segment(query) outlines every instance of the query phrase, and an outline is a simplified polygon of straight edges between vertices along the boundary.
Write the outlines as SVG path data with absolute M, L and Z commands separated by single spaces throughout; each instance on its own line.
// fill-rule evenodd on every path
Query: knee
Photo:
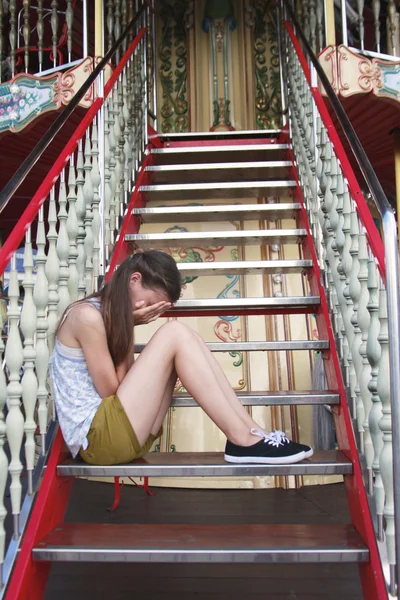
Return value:
M 190 337 L 192 337 L 192 330 L 187 326 L 183 323 L 179 321 L 169 321 L 162 326 L 159 331 L 167 338 L 168 343 L 173 343 L 181 341 Z

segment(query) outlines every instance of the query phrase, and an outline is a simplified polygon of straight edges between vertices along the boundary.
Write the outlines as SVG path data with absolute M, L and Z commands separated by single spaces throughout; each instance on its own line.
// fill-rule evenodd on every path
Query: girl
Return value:
M 109 282 L 97 293 L 73 304 L 66 310 L 56 332 L 55 347 L 51 362 L 55 401 L 61 430 L 73 457 L 79 453 L 86 463 L 105 465 L 129 462 L 146 454 L 161 431 L 163 421 L 170 405 L 175 384 L 178 376 L 186 389 L 227 437 L 225 461 L 237 463 L 258 463 L 283 464 L 294 463 L 312 455 L 312 448 L 288 440 L 283 432 L 275 431 L 267 435 L 242 406 L 216 361 L 200 336 L 182 322 L 170 321 L 159 328 L 134 363 L 134 326 L 155 320 L 178 301 L 181 290 L 180 275 L 173 257 L 158 251 L 148 251 L 132 256 L 119 266 Z

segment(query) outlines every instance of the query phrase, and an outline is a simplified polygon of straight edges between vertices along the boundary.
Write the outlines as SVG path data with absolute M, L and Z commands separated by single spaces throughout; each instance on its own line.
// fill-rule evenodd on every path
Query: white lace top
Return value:
M 87 435 L 96 412 L 102 400 L 95 387 L 87 366 L 82 348 L 72 348 L 64 345 L 56 338 L 54 350 L 51 359 L 51 369 L 56 409 L 59 422 L 64 439 L 70 450 L 73 457 L 77 455 L 81 447 L 85 450 L 88 446 Z M 100 301 L 95 298 L 87 300 L 100 310 Z M 64 317 L 63 323 L 69 314 L 69 310 Z

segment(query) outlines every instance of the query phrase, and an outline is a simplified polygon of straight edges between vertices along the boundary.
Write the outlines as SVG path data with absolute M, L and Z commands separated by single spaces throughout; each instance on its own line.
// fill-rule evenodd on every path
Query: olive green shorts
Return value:
M 110 465 L 130 462 L 145 455 L 150 449 L 154 442 L 162 433 L 162 427 L 157 436 L 150 434 L 143 446 L 140 445 L 135 432 L 117 395 L 113 395 L 103 399 L 98 408 L 87 436 L 88 446 L 85 450 L 81 448 L 79 455 L 86 463 L 98 465 Z

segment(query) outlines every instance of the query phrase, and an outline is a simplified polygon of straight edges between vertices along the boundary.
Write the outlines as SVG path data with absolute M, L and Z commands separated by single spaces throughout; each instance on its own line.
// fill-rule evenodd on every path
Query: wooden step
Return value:
M 329 391 L 317 391 L 313 390 L 307 391 L 294 391 L 270 391 L 264 392 L 254 391 L 250 392 L 246 391 L 235 392 L 239 399 L 244 406 L 274 406 L 297 405 L 338 405 L 340 400 L 338 393 Z M 185 393 L 176 393 L 173 397 L 172 407 L 196 407 L 198 406 L 193 397 Z
M 315 453 L 312 457 L 296 464 L 290 465 L 234 464 L 224 462 L 223 453 L 211 452 L 186 453 L 180 452 L 163 453 L 155 452 L 148 453 L 145 457 L 128 464 L 105 466 L 90 465 L 85 463 L 80 459 L 69 459 L 57 468 L 58 475 L 66 476 L 125 477 L 231 477 L 254 476 L 323 475 L 344 475 L 352 473 L 352 464 L 341 451 L 325 451 Z
M 200 298 L 179 300 L 173 308 L 165 314 L 173 317 L 186 316 L 222 316 L 280 314 L 313 314 L 318 308 L 320 304 L 320 298 L 315 296 L 286 296 L 283 297 L 230 298 L 228 299 L 216 298 Z
M 208 349 L 213 352 L 242 352 L 265 351 L 319 351 L 329 349 L 329 340 L 283 340 L 281 341 L 264 341 L 242 342 L 207 342 Z M 145 348 L 146 344 L 135 344 L 135 353 L 140 353 Z
M 264 275 L 301 273 L 313 267 L 312 260 L 299 259 L 297 260 L 290 260 L 252 261 L 253 260 L 240 261 L 184 263 L 184 262 L 177 263 L 177 267 L 183 276 L 233 275 L 263 274 Z
M 139 188 L 140 192 L 145 194 L 148 199 L 162 202 L 166 200 L 187 200 L 233 198 L 267 197 L 272 196 L 287 195 L 289 189 L 295 189 L 296 183 L 294 180 L 281 180 L 265 181 L 260 181 L 244 182 L 240 181 L 208 183 L 167 184 L 159 185 L 146 185 Z
M 231 162 L 222 162 L 204 163 L 156 165 L 146 167 L 146 171 L 150 176 L 151 184 L 164 184 L 204 182 L 257 181 L 265 180 L 284 179 L 289 176 L 289 169 L 292 165 L 292 161 L 272 161 L 265 160 L 246 162 L 241 161 Z
M 37 561 L 67 562 L 196 563 L 310 563 L 314 562 L 323 563 L 365 562 L 369 561 L 369 552 L 352 525 L 319 524 L 315 525 L 304 524 L 204 525 L 174 524 L 170 525 L 156 524 L 133 524 L 62 523 L 33 548 L 33 559 Z
M 285 219 L 295 218 L 300 209 L 300 203 L 275 203 L 273 204 L 250 204 L 187 206 L 151 207 L 133 209 L 133 215 L 140 217 L 143 223 L 166 223 L 189 222 L 222 221 L 258 220 L 265 219 L 269 220 L 276 219 Z
M 183 248 L 187 248 L 199 246 L 235 246 L 258 245 L 285 244 L 297 244 L 306 234 L 306 229 L 272 229 L 270 230 L 262 230 L 214 231 L 158 233 L 153 233 L 125 234 L 125 241 L 129 242 L 142 249 L 146 249 Z
M 186 164 L 214 162 L 220 162 L 274 160 L 285 160 L 290 145 L 282 144 L 262 143 L 254 139 L 251 143 L 245 143 L 237 142 L 233 145 L 222 144 L 220 145 L 184 146 L 186 147 L 178 146 L 169 147 L 166 145 L 162 148 L 153 148 L 150 154 L 156 158 L 156 164 Z

